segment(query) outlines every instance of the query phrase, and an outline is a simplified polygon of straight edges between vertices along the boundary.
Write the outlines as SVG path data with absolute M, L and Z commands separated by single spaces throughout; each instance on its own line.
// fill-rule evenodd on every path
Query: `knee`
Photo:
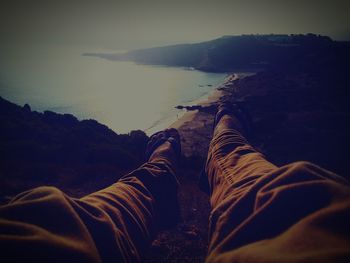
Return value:
M 299 178 L 299 180 L 309 181 L 310 180 L 330 180 L 334 181 L 343 182 L 344 180 L 339 176 L 317 165 L 307 161 L 298 161 L 285 166 L 285 168 L 281 167 L 284 171 L 284 175 L 288 177 L 292 176 L 292 178 Z
M 32 194 L 33 194 L 40 198 L 41 197 L 51 197 L 55 198 L 59 197 L 59 198 L 63 196 L 64 195 L 62 191 L 55 187 L 51 186 L 41 186 L 43 187 L 39 187 L 32 190 Z
M 295 178 L 295 176 L 306 179 L 309 178 L 314 178 L 313 174 L 314 175 L 318 173 L 316 171 L 320 168 L 315 165 L 307 161 L 296 161 L 298 162 L 294 162 L 285 166 L 284 165 L 285 172 L 281 174 L 288 177 L 291 176 L 293 177 L 291 178 Z
M 294 169 L 298 171 L 305 171 L 314 170 L 315 168 L 319 168 L 316 165 L 310 162 L 306 161 L 298 161 L 296 162 L 295 162 L 291 164 L 293 168 Z
M 60 200 L 64 198 L 64 194 L 62 191 L 55 187 L 49 186 L 41 186 L 43 187 L 38 187 L 28 191 L 22 193 L 18 195 L 13 199 L 11 203 L 16 202 L 23 202 L 37 200 L 35 201 L 43 200 L 47 200 L 45 201 L 52 200 Z
M 300 161 L 290 164 L 291 168 L 290 168 L 294 173 L 311 177 L 312 178 L 316 178 L 324 180 L 330 180 L 335 181 L 339 183 L 348 184 L 348 181 L 342 177 L 324 168 L 310 162 L 306 161 Z

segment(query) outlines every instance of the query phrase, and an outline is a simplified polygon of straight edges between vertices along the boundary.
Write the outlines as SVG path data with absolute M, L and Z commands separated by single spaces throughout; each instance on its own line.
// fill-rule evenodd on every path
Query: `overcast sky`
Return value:
M 280 33 L 313 33 L 327 35 L 339 40 L 350 40 L 350 21 L 349 17 L 350 1 L 346 0 L 243 0 L 189 0 L 185 1 L 181 0 L 95 0 L 75 0 L 40 1 L 32 0 L 22 1 L 10 0 L 6 3 L 2 0 L 0 8 L 0 31 L 2 43 L 45 44 L 91 45 L 103 48 L 129 49 L 163 45 L 176 43 L 193 42 L 212 39 L 225 35 Z

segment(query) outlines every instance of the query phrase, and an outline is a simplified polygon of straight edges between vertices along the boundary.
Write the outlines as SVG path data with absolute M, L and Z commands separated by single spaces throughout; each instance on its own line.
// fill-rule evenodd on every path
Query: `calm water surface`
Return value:
M 176 104 L 187 105 L 211 92 L 217 85 L 223 82 L 226 74 L 205 73 L 199 71 L 168 67 L 138 65 L 130 62 L 117 62 L 91 57 L 82 56 L 81 53 L 100 51 L 92 48 L 54 46 L 32 47 L 22 47 L 10 48 L 2 47 L 0 54 L 0 95 L 9 100 L 22 105 L 28 102 L 33 110 L 41 111 L 50 110 L 61 113 L 72 113 L 80 119 L 88 119 L 93 118 L 106 125 L 118 133 L 126 133 L 135 129 L 140 129 L 145 131 L 149 134 L 157 130 L 165 128 L 180 116 L 181 112 L 175 109 Z

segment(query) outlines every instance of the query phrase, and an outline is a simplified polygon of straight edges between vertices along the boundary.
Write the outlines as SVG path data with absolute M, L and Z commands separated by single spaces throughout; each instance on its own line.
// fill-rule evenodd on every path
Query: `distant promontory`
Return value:
M 125 53 L 84 53 L 83 56 L 92 56 L 115 61 L 131 61 L 142 64 L 173 66 L 193 68 L 199 70 L 211 72 L 230 72 L 239 70 L 258 71 L 271 68 L 275 68 L 296 66 L 308 59 L 314 59 L 319 56 L 326 57 L 331 54 L 343 52 L 349 46 L 349 42 L 343 42 L 333 41 L 330 37 L 313 34 L 299 35 L 255 35 L 225 36 L 209 41 L 191 44 L 182 44 L 151 48 L 134 50 L 129 51 Z

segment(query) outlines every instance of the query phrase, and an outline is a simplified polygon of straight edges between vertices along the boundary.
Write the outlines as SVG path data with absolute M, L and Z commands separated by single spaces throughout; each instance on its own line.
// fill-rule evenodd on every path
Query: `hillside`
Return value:
M 148 138 L 142 131 L 133 131 L 127 135 L 118 135 L 107 127 L 94 120 L 84 120 L 80 121 L 71 114 L 59 114 L 49 111 L 42 113 L 31 110 L 29 105 L 19 106 L 0 97 L 0 168 L 0 184 L 1 194 L 0 199 L 3 203 L 15 194 L 32 187 L 48 184 L 55 185 L 77 197 L 104 187 L 118 179 L 124 173 L 136 167 L 143 161 L 143 156 Z
M 339 74 L 315 74 L 308 72 L 266 71 L 234 82 L 234 86 L 228 89 L 227 99 L 238 103 L 251 115 L 254 133 L 250 141 L 267 156 L 269 160 L 280 166 L 291 162 L 303 160 L 312 162 L 350 179 L 350 169 L 348 162 L 350 139 L 348 135 L 350 131 L 350 109 L 348 101 L 350 93 L 350 81 Z
M 342 54 L 349 59 L 349 42 L 338 42 L 334 41 L 328 37 L 311 34 L 306 35 L 256 35 L 226 36 L 206 42 L 191 44 L 184 44 L 152 48 L 135 50 L 120 54 L 98 53 L 85 53 L 84 56 L 94 56 L 110 60 L 131 61 L 143 64 L 161 65 L 187 67 L 193 68 L 204 71 L 217 72 L 228 72 L 240 70 L 257 71 L 264 69 L 278 68 L 283 67 L 294 67 L 302 63 L 306 60 L 317 60 L 319 56 L 326 57 Z

